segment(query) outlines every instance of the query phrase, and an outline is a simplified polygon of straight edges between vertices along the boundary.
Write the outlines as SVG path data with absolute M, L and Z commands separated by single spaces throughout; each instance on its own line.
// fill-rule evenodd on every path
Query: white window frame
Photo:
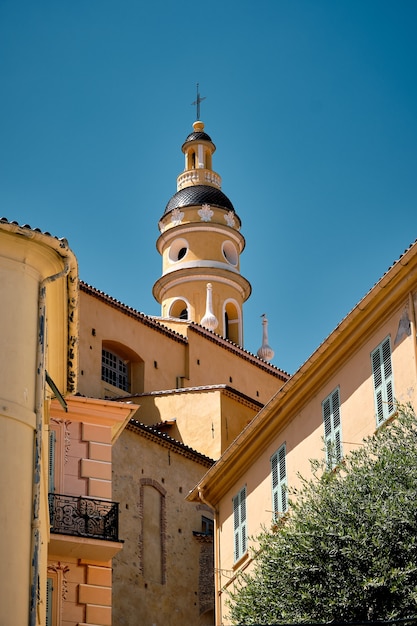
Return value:
M 373 377 L 374 397 L 376 416 L 377 427 L 396 412 L 396 406 L 394 400 L 394 391 L 391 344 L 390 336 L 388 336 L 371 352 L 371 362 Z
M 273 518 L 275 519 L 286 512 L 288 508 L 288 490 L 286 464 L 286 445 L 284 442 L 280 447 L 272 456 L 270 460 L 271 464 L 272 497 Z
M 342 442 L 341 416 L 340 407 L 340 388 L 336 387 L 322 402 L 322 413 L 324 429 L 324 436 L 326 456 L 326 462 L 328 469 L 332 469 L 340 462 L 343 457 Z
M 247 523 L 246 500 L 246 486 L 244 486 L 233 499 L 234 542 L 234 561 L 235 563 L 244 556 L 247 551 Z

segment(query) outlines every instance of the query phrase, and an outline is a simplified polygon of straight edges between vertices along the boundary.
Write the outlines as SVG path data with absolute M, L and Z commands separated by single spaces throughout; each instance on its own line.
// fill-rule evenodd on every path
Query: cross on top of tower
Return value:
M 196 119 L 199 120 L 200 120 L 200 103 L 207 97 L 201 97 L 199 91 L 199 83 L 197 83 L 197 96 L 196 100 L 192 103 L 192 106 L 196 106 L 196 115 L 197 113 Z

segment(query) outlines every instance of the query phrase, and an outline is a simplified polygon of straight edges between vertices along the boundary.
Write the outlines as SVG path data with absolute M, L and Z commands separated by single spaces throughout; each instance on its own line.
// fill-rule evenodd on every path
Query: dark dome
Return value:
M 172 196 L 167 205 L 164 214 L 165 215 L 174 209 L 183 207 L 206 204 L 213 205 L 228 210 L 234 211 L 234 208 L 231 202 L 225 194 L 220 190 L 214 187 L 203 185 L 196 185 L 183 188 Z
M 184 143 L 197 140 L 204 140 L 213 143 L 211 137 L 206 133 L 202 131 L 194 131 L 188 135 Z

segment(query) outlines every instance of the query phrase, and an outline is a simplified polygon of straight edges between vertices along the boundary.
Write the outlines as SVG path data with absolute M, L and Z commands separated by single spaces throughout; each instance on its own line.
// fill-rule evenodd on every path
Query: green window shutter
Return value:
M 340 407 L 340 399 L 339 388 L 336 388 L 322 403 L 322 411 L 324 427 L 324 433 L 326 456 L 326 462 L 329 468 L 334 467 L 341 459 L 343 455 L 342 450 L 341 422 Z
M 49 435 L 49 449 L 48 472 L 48 493 L 55 493 L 55 480 L 54 476 L 55 460 L 56 437 L 56 433 L 54 430 L 50 430 Z
M 246 487 L 243 487 L 239 493 L 233 498 L 234 531 L 234 560 L 236 561 L 247 551 L 246 516 Z
M 52 603 L 53 583 L 53 579 L 48 577 L 47 579 L 47 583 L 46 606 L 46 626 L 52 626 L 53 622 L 52 621 Z
M 395 411 L 394 401 L 393 373 L 392 368 L 390 339 L 388 336 L 371 354 L 371 359 L 373 376 L 374 390 L 374 398 L 375 404 L 377 425 L 379 425 Z
M 273 516 L 275 517 L 286 512 L 288 504 L 287 501 L 287 486 L 286 463 L 286 448 L 284 443 L 280 448 L 271 458 L 272 491 Z

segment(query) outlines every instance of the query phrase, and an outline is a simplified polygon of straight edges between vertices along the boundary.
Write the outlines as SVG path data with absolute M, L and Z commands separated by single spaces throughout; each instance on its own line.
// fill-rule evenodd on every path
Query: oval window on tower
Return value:
M 174 241 L 170 246 L 168 255 L 171 262 L 177 262 L 181 260 L 185 257 L 187 253 L 189 248 L 188 243 L 185 239 L 179 238 Z
M 223 255 L 228 263 L 234 266 L 237 266 L 238 262 L 238 253 L 234 244 L 230 241 L 225 241 L 222 246 L 222 249 Z

